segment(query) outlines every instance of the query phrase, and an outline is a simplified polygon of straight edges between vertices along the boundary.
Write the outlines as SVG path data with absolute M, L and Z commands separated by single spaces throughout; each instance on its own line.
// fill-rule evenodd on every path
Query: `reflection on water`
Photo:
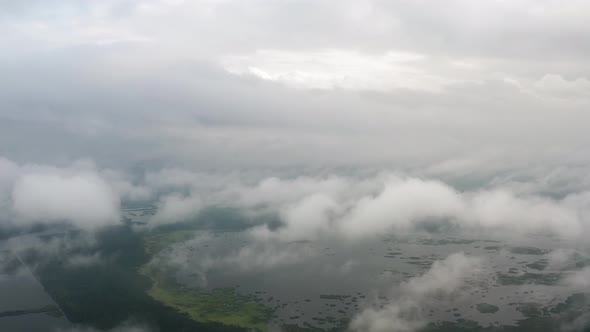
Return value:
M 7 252 L 0 252 L 0 295 L 0 331 L 53 331 L 59 328 L 69 327 L 70 324 L 57 305 L 45 291 L 27 267 L 15 256 Z

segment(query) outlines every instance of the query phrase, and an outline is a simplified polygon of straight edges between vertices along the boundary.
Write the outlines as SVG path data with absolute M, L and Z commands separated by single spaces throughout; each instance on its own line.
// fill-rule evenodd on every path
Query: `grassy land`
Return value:
M 231 326 L 235 326 L 260 330 L 265 330 L 271 313 L 269 309 L 263 305 L 254 302 L 253 299 L 236 294 L 233 289 L 217 289 L 210 292 L 195 290 L 176 290 L 160 287 L 156 284 L 147 292 L 152 298 L 181 312 L 189 315 L 193 320 L 201 322 L 215 322 Z
M 217 289 L 209 291 L 197 289 L 187 289 L 177 283 L 173 276 L 175 271 L 171 271 L 169 267 L 155 266 L 151 264 L 145 264 L 139 269 L 140 273 L 151 280 L 151 285 L 146 294 L 156 301 L 187 315 L 196 322 L 213 322 L 225 325 L 260 330 L 265 330 L 272 313 L 271 309 L 257 302 L 255 297 L 238 294 L 234 289 Z M 144 235 L 143 240 L 146 254 L 152 257 L 164 249 L 174 244 L 190 240 L 201 234 L 212 233 L 223 231 L 234 231 L 230 226 L 223 230 L 197 227 L 192 224 L 187 224 L 166 228 L 161 228 Z
M 209 292 L 194 290 L 186 290 L 168 278 L 173 274 L 155 270 L 148 270 L 149 262 L 157 253 L 175 243 L 185 242 L 205 233 L 236 231 L 243 227 L 235 211 L 211 210 L 196 220 L 170 225 L 165 225 L 143 233 L 135 231 L 132 226 L 127 224 L 106 228 L 96 234 L 96 248 L 82 248 L 48 258 L 40 252 L 33 250 L 22 255 L 29 266 L 36 266 L 35 273 L 47 291 L 57 302 L 71 321 L 103 329 L 111 329 L 132 317 L 153 326 L 164 332 L 218 331 L 223 332 L 244 331 L 253 329 L 264 330 L 271 314 L 270 309 L 256 302 L 254 298 L 241 295 L 232 290 L 217 290 Z M 73 268 L 68 264 L 70 256 L 76 254 L 92 255 L 99 252 L 103 260 L 100 264 Z M 71 234 L 70 238 L 75 239 L 79 234 Z
M 266 326 L 272 313 L 271 309 L 256 302 L 256 297 L 240 295 L 232 288 L 216 289 L 209 291 L 194 289 L 187 289 L 176 283 L 171 276 L 173 271 L 162 272 L 153 267 L 146 265 L 139 271 L 152 280 L 152 287 L 146 292 L 151 298 L 188 316 L 196 322 L 213 322 L 225 325 L 261 330 L 266 330 Z

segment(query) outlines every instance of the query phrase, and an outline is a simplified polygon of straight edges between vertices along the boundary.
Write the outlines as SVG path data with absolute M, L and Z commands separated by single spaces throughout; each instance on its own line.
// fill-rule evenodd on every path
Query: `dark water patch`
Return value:
M 439 239 L 428 238 L 426 239 L 422 239 L 418 240 L 418 243 L 424 245 L 458 245 L 471 244 L 479 241 L 480 240 L 466 239 L 451 238 Z
M 541 271 L 545 269 L 546 268 L 548 264 L 548 260 L 546 259 L 542 259 L 535 262 L 525 264 L 525 268 L 526 267 L 530 269 Z
M 319 296 L 321 299 L 336 300 L 342 301 L 351 297 L 350 295 L 343 295 L 325 294 L 320 294 Z
M 529 318 L 531 317 L 548 316 L 549 312 L 547 307 L 540 303 L 534 302 L 525 302 L 521 303 L 511 303 L 511 305 L 514 305 L 516 310 L 524 315 L 524 316 Z
M 497 251 L 501 249 L 501 246 L 486 246 L 482 249 L 489 251 Z
M 501 272 L 496 273 L 497 280 L 498 285 L 523 285 L 532 284 L 552 286 L 558 284 L 562 277 L 561 273 L 535 273 L 527 272 L 520 274 L 505 273 Z
M 542 255 L 546 254 L 552 250 L 548 250 L 534 247 L 522 246 L 516 246 L 518 247 L 513 247 L 509 250 L 512 254 L 529 255 Z
M 70 320 L 74 323 L 88 325 L 102 329 L 111 329 L 132 317 L 145 322 L 149 325 L 158 326 L 161 331 L 245 331 L 246 329 L 228 327 L 221 324 L 195 322 L 185 315 L 152 299 L 146 292 L 150 287 L 150 280 L 138 272 L 139 267 L 149 261 L 150 257 L 145 251 L 142 235 L 134 231 L 131 227 L 123 225 L 104 229 L 96 234 L 97 246 L 105 263 L 72 269 L 68 264 L 68 255 L 57 255 L 47 260 L 35 261 L 36 255 L 22 258 L 37 267 L 35 273 L 47 291 L 56 301 Z M 50 318 L 47 314 L 40 314 Z
M 418 260 L 412 259 L 414 260 L 409 260 L 405 262 L 408 264 L 410 264 L 419 266 L 424 268 L 428 268 L 432 265 L 434 261 L 432 260 Z
M 4 253 L 0 253 L 0 274 L 12 274 L 17 273 L 20 268 L 22 268 L 22 264 L 21 263 L 16 256 L 13 255 L 7 252 L 2 252 Z
M 459 319 L 455 322 L 445 321 L 433 322 L 429 323 L 426 327 L 419 330 L 422 332 L 453 332 L 476 331 L 481 331 L 482 328 L 476 321 L 464 319 Z
M 485 303 L 480 303 L 476 305 L 476 308 L 478 312 L 486 314 L 492 313 L 492 314 L 497 312 L 499 309 L 500 308 L 496 306 L 491 304 Z
M 569 296 L 564 302 L 560 303 L 550 310 L 552 313 L 556 314 L 570 312 L 590 312 L 590 293 L 577 293 Z
M 21 331 L 32 332 L 64 331 L 69 331 L 71 324 L 62 316 L 55 317 L 46 313 L 29 313 L 31 314 L 14 316 L 2 317 L 0 320 L 0 331 L 13 332 Z

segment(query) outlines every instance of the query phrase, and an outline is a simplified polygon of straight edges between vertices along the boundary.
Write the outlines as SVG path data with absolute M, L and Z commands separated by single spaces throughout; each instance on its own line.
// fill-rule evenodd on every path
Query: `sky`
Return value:
M 30 0 L 0 2 L 0 201 L 6 219 L 16 224 L 68 220 L 86 229 L 118 222 L 120 206 L 128 201 L 156 201 L 160 208 L 154 222 L 169 223 L 194 216 L 206 206 L 219 203 L 250 207 L 266 204 L 282 216 L 287 226 L 281 238 L 312 233 L 372 234 L 391 224 L 390 215 L 398 215 L 394 225 L 407 228 L 426 218 L 450 219 L 455 223 L 497 228 L 521 219 L 521 229 L 548 229 L 563 235 L 577 234 L 590 228 L 586 222 L 589 199 L 588 107 L 590 102 L 590 45 L 585 34 L 590 28 L 590 5 L 585 1 L 447 1 L 443 7 L 426 1 L 234 1 L 230 0 L 64 1 L 57 3 Z
M 0 2 L 0 30 L 2 37 L 0 92 L 0 150 L 5 157 L 16 161 L 64 165 L 74 160 L 88 158 L 108 167 L 131 167 L 146 161 L 191 168 L 296 167 L 362 167 L 408 169 L 426 168 L 434 172 L 489 172 L 542 165 L 549 167 L 588 164 L 586 124 L 590 85 L 589 46 L 586 36 L 589 27 L 590 4 L 579 1 L 449 1 L 442 7 L 426 1 L 162 1 L 61 1 L 57 4 L 30 0 Z
M 452 215 L 472 215 L 479 197 L 504 191 L 506 200 L 546 201 L 554 212 L 566 205 L 584 206 L 590 183 L 587 122 L 590 99 L 590 45 L 585 34 L 590 28 L 590 5 L 585 1 L 447 1 L 443 7 L 426 1 L 233 1 L 229 0 L 63 1 L 57 3 L 30 0 L 0 2 L 0 161 L 0 198 L 12 217 L 31 222 L 48 213 L 56 220 L 77 218 L 85 206 L 70 211 L 72 197 L 97 200 L 97 210 L 81 218 L 87 225 L 115 223 L 121 201 L 153 199 L 163 186 L 173 195 L 162 198 L 159 221 L 194 214 L 214 199 L 201 197 L 203 192 L 220 193 L 230 186 L 253 187 L 306 175 L 307 195 L 326 195 L 321 186 L 332 177 L 360 198 L 367 190 L 362 183 L 379 181 L 370 194 L 390 194 L 390 185 L 382 181 L 385 173 L 411 183 L 433 183 L 457 197 Z M 329 195 L 301 204 L 345 206 L 348 212 L 354 204 Z M 569 220 L 585 218 L 579 210 L 567 212 Z M 60 187 L 51 199 L 39 189 Z

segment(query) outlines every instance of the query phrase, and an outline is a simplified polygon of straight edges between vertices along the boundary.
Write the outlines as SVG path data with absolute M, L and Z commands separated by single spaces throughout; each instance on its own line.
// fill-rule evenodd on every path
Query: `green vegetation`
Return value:
M 256 303 L 254 299 L 250 297 L 237 294 L 234 289 L 216 289 L 209 292 L 201 290 L 172 289 L 168 287 L 161 287 L 156 281 L 147 293 L 154 299 L 183 313 L 187 314 L 194 320 L 200 322 L 217 322 L 225 325 L 256 329 L 259 330 L 265 330 L 271 314 L 271 310 L 262 304 Z
M 233 289 L 216 289 L 209 291 L 198 289 L 188 289 L 177 283 L 173 276 L 175 272 L 168 267 L 156 266 L 145 264 L 139 269 L 141 274 L 149 279 L 151 285 L 146 294 L 156 301 L 166 306 L 186 315 L 196 322 L 213 322 L 225 325 L 260 330 L 265 330 L 273 311 L 268 307 L 258 302 L 255 296 L 250 296 L 239 294 Z M 190 240 L 201 234 L 241 230 L 247 224 L 234 209 L 208 209 L 200 216 L 194 220 L 176 224 L 163 226 L 144 235 L 143 241 L 146 254 L 152 256 L 169 246 Z

